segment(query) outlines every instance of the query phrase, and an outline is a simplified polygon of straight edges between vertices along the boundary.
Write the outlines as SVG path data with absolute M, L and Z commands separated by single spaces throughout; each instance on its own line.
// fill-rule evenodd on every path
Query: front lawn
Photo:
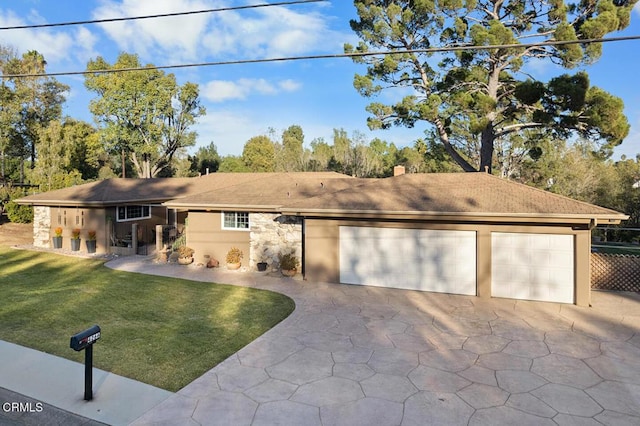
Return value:
M 226 285 L 196 282 L 110 270 L 97 260 L 88 260 L 45 253 L 15 250 L 0 245 L 0 339 L 80 362 L 84 362 L 84 354 L 69 348 L 70 335 L 96 324 L 100 325 L 103 335 L 94 347 L 94 367 L 99 368 L 171 391 L 177 391 L 255 339 L 289 315 L 294 310 L 294 302 L 286 296 L 267 291 Z

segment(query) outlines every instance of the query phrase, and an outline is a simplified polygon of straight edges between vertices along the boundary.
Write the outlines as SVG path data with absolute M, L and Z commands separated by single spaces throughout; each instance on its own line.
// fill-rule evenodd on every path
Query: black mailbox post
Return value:
M 85 381 L 84 400 L 91 401 L 93 396 L 92 391 L 93 345 L 101 336 L 101 328 L 97 325 L 90 328 L 71 336 L 70 343 L 70 347 L 76 351 L 85 350 Z

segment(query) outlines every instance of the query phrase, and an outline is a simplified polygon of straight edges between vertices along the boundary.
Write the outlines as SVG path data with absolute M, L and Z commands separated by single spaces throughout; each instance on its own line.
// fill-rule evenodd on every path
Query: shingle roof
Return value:
M 39 205 L 88 205 L 101 206 L 132 203 L 141 203 L 162 202 L 173 199 L 178 199 L 201 193 L 228 188 L 252 188 L 250 182 L 271 179 L 289 182 L 297 176 L 313 177 L 323 180 L 349 177 L 335 172 L 320 172 L 318 173 L 216 173 L 194 178 L 160 178 L 148 179 L 116 178 L 84 184 L 28 196 L 20 199 L 20 203 Z
M 328 194 L 363 184 L 365 180 L 338 174 L 314 173 L 277 173 L 275 174 L 262 174 L 259 179 L 248 182 L 238 182 L 232 185 L 212 189 L 193 195 L 169 201 L 164 205 L 175 208 L 196 208 L 219 207 L 223 206 L 227 208 L 248 209 L 254 208 L 277 209 L 283 206 L 323 194 Z
M 436 214 L 448 214 L 537 215 L 568 215 L 614 217 L 620 220 L 626 218 L 621 213 L 506 180 L 484 173 L 435 173 L 431 174 L 407 174 L 391 178 L 368 181 L 359 186 L 287 204 L 282 211 L 338 211 L 351 212 L 358 211 L 381 212 L 416 212 Z
M 138 179 L 110 179 L 25 197 L 19 201 L 24 204 L 47 205 L 91 205 L 102 206 L 129 203 L 163 203 L 169 207 L 185 209 L 209 209 L 268 210 L 304 214 L 343 213 L 353 215 L 363 212 L 374 214 L 409 214 L 426 216 L 451 214 L 462 215 L 565 216 L 603 218 L 623 220 L 627 217 L 618 212 L 498 178 L 485 173 L 456 173 L 410 174 L 381 179 L 359 179 L 333 172 L 301 173 L 216 173 L 196 178 Z

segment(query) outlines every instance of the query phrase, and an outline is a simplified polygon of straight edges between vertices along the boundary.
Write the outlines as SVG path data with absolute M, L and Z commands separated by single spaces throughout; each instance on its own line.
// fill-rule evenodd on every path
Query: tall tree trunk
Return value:
M 496 109 L 487 113 L 486 117 L 487 123 L 482 132 L 481 137 L 480 160 L 480 166 L 479 171 L 484 172 L 491 173 L 492 169 L 492 161 L 494 148 L 495 132 L 494 125 L 496 118 Z M 501 67 L 497 66 L 497 61 L 493 60 L 489 62 L 489 77 L 487 87 L 487 94 L 497 105 L 498 101 L 498 87 L 499 87 Z
M 122 148 L 121 153 L 122 172 L 122 178 L 125 178 L 126 176 L 126 163 L 125 152 L 124 148 Z
M 440 139 L 444 146 L 446 151 L 459 166 L 466 172 L 473 172 L 477 171 L 470 163 L 463 158 L 460 154 L 451 144 L 449 140 L 448 135 L 442 121 L 437 117 L 434 122 L 439 135 Z
M 479 171 L 484 172 L 491 173 L 492 167 L 492 161 L 494 148 L 494 144 L 495 134 L 493 124 L 491 121 L 483 130 L 481 136 L 480 161 L 480 167 Z

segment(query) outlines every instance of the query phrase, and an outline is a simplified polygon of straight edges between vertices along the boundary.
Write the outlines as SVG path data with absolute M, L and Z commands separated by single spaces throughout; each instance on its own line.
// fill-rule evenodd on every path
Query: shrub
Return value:
M 235 247 L 232 247 L 228 252 L 226 256 L 226 262 L 232 264 L 241 263 L 241 259 L 243 258 L 243 252 L 239 249 Z
M 96 231 L 90 230 L 92 231 L 88 231 L 87 236 L 87 240 L 90 241 L 95 241 L 96 239 Z
M 294 251 L 287 254 L 279 254 L 279 258 L 280 268 L 283 270 L 293 270 L 298 268 L 299 262 L 296 256 Z
M 9 201 L 5 206 L 7 214 L 8 219 L 12 222 L 17 223 L 31 223 L 33 220 L 33 207 L 25 205 L 19 205 L 13 201 Z
M 179 250 L 180 247 L 186 245 L 186 232 L 185 232 L 177 238 L 173 243 L 172 246 L 172 250 L 175 251 Z
M 80 235 L 81 231 L 79 228 L 74 228 L 72 231 L 72 239 L 80 239 Z

